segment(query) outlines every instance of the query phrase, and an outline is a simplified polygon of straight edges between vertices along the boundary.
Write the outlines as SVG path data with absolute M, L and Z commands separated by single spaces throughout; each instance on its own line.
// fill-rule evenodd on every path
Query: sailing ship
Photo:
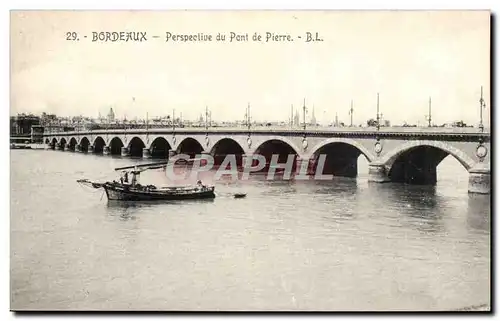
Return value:
M 215 198 L 215 186 L 205 186 L 200 180 L 195 186 L 161 187 L 157 187 L 154 185 L 142 185 L 138 183 L 137 178 L 141 172 L 152 169 L 158 169 L 167 167 L 169 163 L 153 163 L 115 168 L 115 171 L 123 171 L 119 181 L 106 182 L 102 183 L 98 182 L 93 182 L 87 179 L 81 179 L 76 182 L 96 189 L 103 188 L 106 194 L 108 200 L 129 201 L 183 200 L 204 199 L 211 199 Z M 129 183 L 129 176 L 131 179 Z

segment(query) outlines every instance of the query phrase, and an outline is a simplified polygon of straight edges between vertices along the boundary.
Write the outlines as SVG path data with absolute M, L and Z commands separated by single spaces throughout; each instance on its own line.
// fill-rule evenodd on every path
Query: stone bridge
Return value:
M 239 162 L 244 155 L 263 154 L 269 162 L 272 154 L 280 154 L 279 163 L 285 163 L 290 155 L 294 155 L 295 167 L 305 161 L 309 162 L 307 172 L 313 175 L 319 154 L 326 154 L 326 159 L 323 173 L 338 176 L 357 177 L 357 159 L 362 153 L 369 162 L 369 182 L 399 182 L 411 184 L 435 184 L 437 180 L 436 167 L 446 156 L 451 155 L 459 161 L 469 173 L 469 192 L 490 194 L 490 133 L 473 128 L 388 128 L 379 129 L 357 128 L 298 130 L 280 128 L 276 129 L 264 128 L 248 130 L 240 128 L 205 128 L 108 130 L 50 133 L 44 134 L 44 141 L 50 149 L 150 158 L 167 158 L 178 153 L 191 155 L 208 153 L 214 156 L 216 164 L 228 154 L 235 154 Z

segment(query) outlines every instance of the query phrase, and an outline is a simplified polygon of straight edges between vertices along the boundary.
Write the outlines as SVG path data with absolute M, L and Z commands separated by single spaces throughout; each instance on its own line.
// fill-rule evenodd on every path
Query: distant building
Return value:
M 58 119 L 56 115 L 54 114 L 48 114 L 44 112 L 43 112 L 41 116 L 41 117 L 40 121 L 42 126 L 45 126 L 46 124 L 56 122 Z
M 10 136 L 31 136 L 31 130 L 32 126 L 36 125 L 40 125 L 40 117 L 32 115 L 19 114 L 16 116 L 10 116 Z
M 115 114 L 113 110 L 113 108 L 110 108 L 109 112 L 108 113 L 107 118 L 109 122 L 113 122 L 115 119 Z
M 300 126 L 300 116 L 298 111 L 296 109 L 294 120 L 294 125 L 296 126 Z
M 75 129 L 75 127 L 70 126 L 63 124 L 60 122 L 53 122 L 55 123 L 46 124 L 43 129 L 43 132 L 46 133 L 55 133 L 69 131 L 74 131 Z
M 43 139 L 44 127 L 41 125 L 33 125 L 31 128 L 31 142 L 40 144 L 43 143 Z

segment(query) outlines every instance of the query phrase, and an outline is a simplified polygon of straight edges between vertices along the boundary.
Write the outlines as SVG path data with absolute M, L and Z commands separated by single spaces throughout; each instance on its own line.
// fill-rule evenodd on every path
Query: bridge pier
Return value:
M 369 164 L 369 170 L 368 181 L 371 182 L 381 183 L 388 182 L 390 181 L 385 165 L 378 163 L 373 162 Z
M 79 144 L 78 143 L 75 147 L 75 151 L 78 152 L 82 152 L 81 145 Z
M 308 161 L 309 162 L 308 164 L 307 175 L 312 175 L 310 176 L 316 175 L 318 164 L 318 159 L 319 159 L 317 155 L 313 155 Z M 323 173 L 319 173 L 321 176 L 321 174 L 325 174 L 324 171 L 324 167 L 323 169 Z
M 88 147 L 88 151 L 87 152 L 89 153 L 93 153 L 94 151 L 94 146 L 93 145 L 89 145 Z
M 317 160 L 314 156 L 310 158 L 300 158 L 298 155 L 295 159 L 295 165 L 294 163 L 293 173 L 296 174 L 305 175 L 312 176 L 310 175 L 315 175 L 316 171 L 316 164 Z M 301 169 L 303 165 L 304 169 Z
M 298 156 L 295 159 L 294 164 L 294 168 L 292 168 L 292 173 L 297 174 L 305 175 L 309 175 L 310 160 L 306 158 L 302 158 Z M 303 166 L 305 167 L 303 171 L 302 169 L 302 165 Z
M 128 157 L 130 156 L 130 152 L 128 148 L 126 147 L 121 147 L 121 156 L 124 157 Z
M 485 164 L 478 164 L 469 170 L 469 176 L 468 191 L 469 193 L 486 194 L 490 194 L 491 185 L 490 184 L 491 177 L 490 170 L 490 166 Z
M 148 148 L 143 148 L 142 153 L 143 158 L 149 159 L 153 157 L 152 156 L 150 152 L 150 149 Z
M 106 155 L 110 155 L 111 151 L 109 146 L 104 146 L 103 149 L 103 154 Z
M 206 166 L 208 162 L 206 158 L 201 158 L 200 162 L 200 166 Z M 202 153 L 201 151 L 201 156 L 206 155 L 207 155 L 211 156 L 209 152 L 203 151 Z M 195 157 L 196 159 L 196 156 Z
M 63 150 L 64 147 L 59 143 L 56 143 L 56 145 L 55 149 L 58 150 Z
M 171 149 L 171 150 L 168 151 L 168 157 L 169 159 L 177 155 L 177 152 L 176 151 Z
M 251 155 L 247 154 L 241 154 L 241 158 L 239 164 L 238 162 L 238 167 L 245 168 L 243 167 L 247 166 L 247 162 L 251 159 Z M 251 164 L 252 163 L 248 164 L 250 166 Z

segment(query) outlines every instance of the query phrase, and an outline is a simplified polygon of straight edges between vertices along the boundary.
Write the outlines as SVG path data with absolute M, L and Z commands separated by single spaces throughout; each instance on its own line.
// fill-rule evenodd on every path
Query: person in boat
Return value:
M 137 185 L 137 176 L 139 173 L 139 171 L 137 170 L 133 170 L 135 171 L 131 171 L 132 176 L 131 181 L 131 186 L 134 187 Z
M 125 184 L 123 183 L 128 183 L 128 172 L 124 171 L 120 177 L 120 182 L 123 186 Z
M 207 187 L 201 182 L 203 181 L 199 180 L 197 182 L 197 187 L 203 189 Z

